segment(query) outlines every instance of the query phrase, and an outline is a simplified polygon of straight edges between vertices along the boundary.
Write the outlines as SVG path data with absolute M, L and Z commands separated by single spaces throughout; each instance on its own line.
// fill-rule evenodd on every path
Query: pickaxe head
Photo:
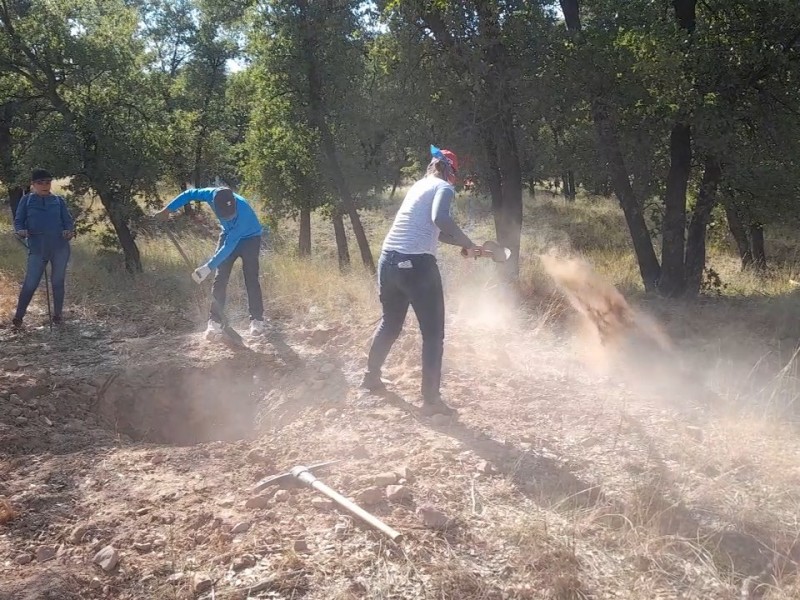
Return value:
M 277 486 L 282 488 L 297 487 L 302 484 L 299 478 L 300 474 L 307 472 L 313 473 L 318 472 L 331 465 L 341 462 L 340 460 L 335 460 L 314 464 L 310 466 L 304 466 L 300 465 L 293 468 L 290 471 L 277 475 L 270 476 L 263 479 L 253 488 L 253 493 L 258 493 L 269 487 Z

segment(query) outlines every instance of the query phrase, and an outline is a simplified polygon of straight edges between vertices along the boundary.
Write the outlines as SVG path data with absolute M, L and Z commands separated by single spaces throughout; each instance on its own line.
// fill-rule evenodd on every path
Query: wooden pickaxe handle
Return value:
M 313 474 L 308 471 L 296 472 L 296 476 L 304 483 L 315 489 L 352 514 L 358 517 L 370 525 L 388 536 L 391 540 L 396 541 L 402 537 L 401 533 L 395 530 L 350 500 L 335 491 L 316 478 Z

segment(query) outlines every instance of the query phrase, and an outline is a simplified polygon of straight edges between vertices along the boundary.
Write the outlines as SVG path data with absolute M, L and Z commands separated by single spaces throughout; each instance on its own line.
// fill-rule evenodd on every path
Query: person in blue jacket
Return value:
M 14 215 L 14 230 L 19 237 L 27 240 L 28 254 L 26 273 L 21 289 L 15 314 L 12 321 L 14 328 L 21 328 L 28 307 L 41 280 L 48 262 L 51 264 L 51 274 L 54 302 L 52 319 L 54 324 L 61 324 L 64 318 L 62 314 L 65 295 L 66 273 L 71 251 L 69 242 L 74 236 L 74 221 L 63 198 L 51 193 L 52 176 L 46 169 L 33 169 L 31 180 L 31 192 L 21 198 Z
M 264 334 L 263 298 L 259 278 L 259 258 L 263 229 L 255 212 L 245 199 L 226 187 L 189 189 L 174 198 L 156 217 L 164 220 L 189 202 L 198 201 L 208 203 L 222 226 L 217 248 L 213 256 L 193 272 L 192 277 L 198 284 L 205 280 L 212 271 L 216 269 L 212 290 L 212 299 L 206 336 L 211 337 L 222 334 L 223 313 L 226 300 L 226 291 L 233 265 L 237 258 L 241 258 L 250 314 L 250 333 L 255 335 Z

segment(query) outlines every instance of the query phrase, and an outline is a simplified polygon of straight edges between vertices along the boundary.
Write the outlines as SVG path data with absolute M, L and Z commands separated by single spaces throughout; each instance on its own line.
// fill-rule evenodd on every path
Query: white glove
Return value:
M 211 269 L 207 265 L 203 265 L 195 270 L 192 274 L 192 277 L 196 283 L 200 283 L 206 279 L 211 272 Z

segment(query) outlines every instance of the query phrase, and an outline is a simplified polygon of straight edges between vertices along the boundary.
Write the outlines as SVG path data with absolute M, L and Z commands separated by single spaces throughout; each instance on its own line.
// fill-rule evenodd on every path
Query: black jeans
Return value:
M 435 257 L 427 254 L 407 255 L 391 251 L 382 253 L 379 263 L 379 293 L 383 311 L 382 320 L 374 336 L 368 359 L 368 373 L 380 378 L 382 367 L 393 344 L 401 333 L 409 306 L 413 307 L 418 320 L 423 340 L 422 359 L 422 395 L 425 402 L 439 401 L 445 323 L 442 281 Z
M 251 320 L 263 320 L 263 301 L 259 278 L 259 256 L 261 241 L 261 236 L 242 239 L 228 258 L 220 264 L 216 273 L 212 288 L 212 302 L 210 312 L 210 319 L 218 323 L 222 323 L 228 283 L 233 266 L 237 258 L 241 257 L 244 280 L 248 298 L 248 303 Z

